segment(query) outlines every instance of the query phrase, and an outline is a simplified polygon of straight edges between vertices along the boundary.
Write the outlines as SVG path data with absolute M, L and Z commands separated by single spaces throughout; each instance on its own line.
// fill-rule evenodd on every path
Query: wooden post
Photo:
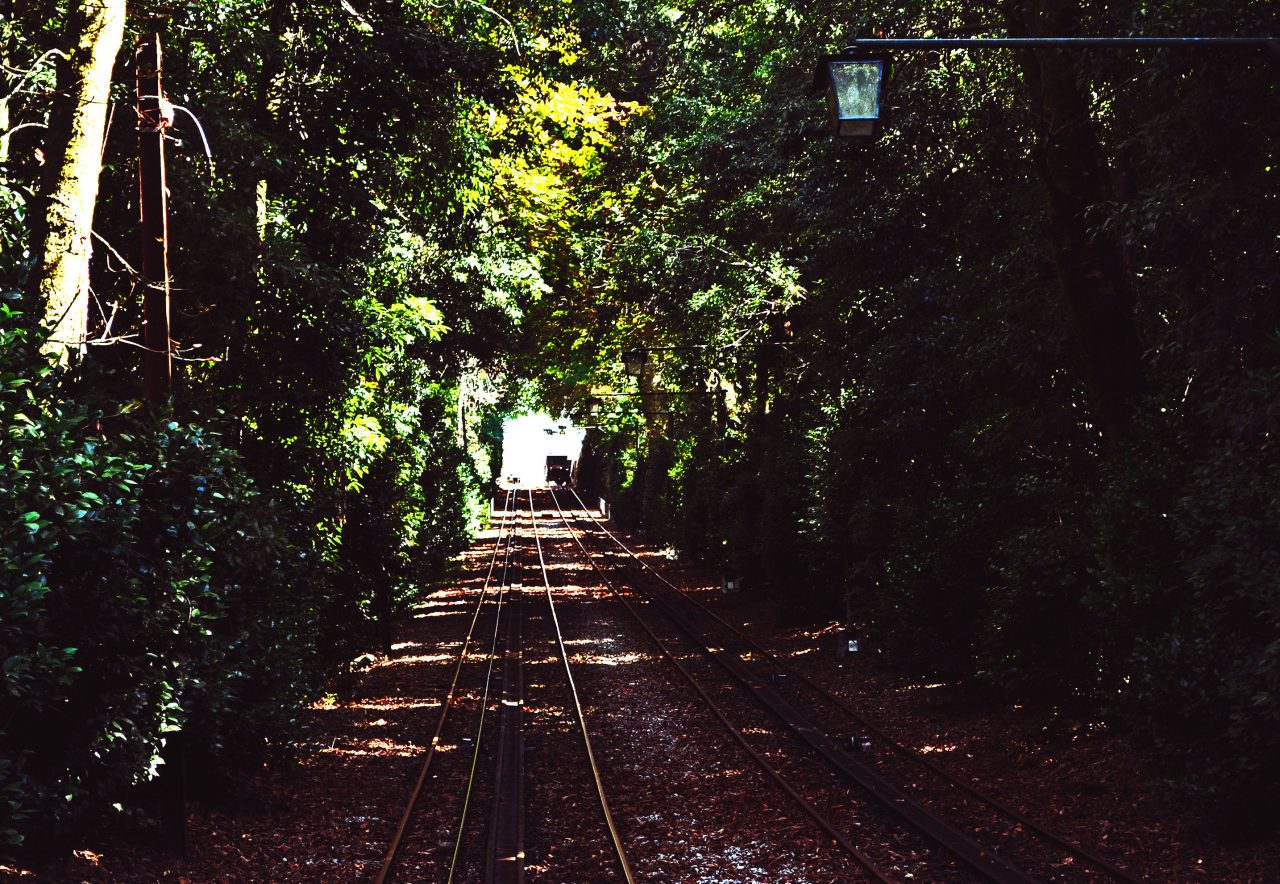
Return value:
M 165 403 L 172 392 L 172 363 L 170 329 L 170 284 L 167 257 L 167 189 L 164 146 L 165 130 L 172 125 L 172 111 L 162 92 L 162 52 L 159 34 L 140 41 L 136 49 L 138 137 L 139 198 L 141 231 L 141 271 L 144 286 L 143 315 L 143 365 L 147 398 L 154 403 Z M 164 764 L 160 775 L 161 825 L 166 847 L 177 856 L 185 858 L 187 841 L 186 784 L 186 737 L 181 730 L 169 734 L 163 754 Z
M 144 374 L 148 399 L 159 404 L 166 401 L 172 390 L 172 363 L 170 329 L 170 285 L 167 258 L 167 188 L 164 150 L 165 130 L 173 123 L 168 102 L 162 98 L 162 55 L 159 34 L 139 42 L 136 53 L 139 173 L 142 240 L 141 272 L 144 280 L 143 322 Z

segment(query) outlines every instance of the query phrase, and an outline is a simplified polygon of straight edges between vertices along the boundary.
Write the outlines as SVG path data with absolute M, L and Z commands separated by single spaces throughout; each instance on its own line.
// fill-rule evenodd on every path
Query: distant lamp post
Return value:
M 888 58 L 863 55 L 845 55 L 824 57 L 817 73 L 817 86 L 825 89 L 829 109 L 830 131 L 837 137 L 875 138 L 880 132 L 881 100 L 889 66 Z
M 647 351 L 642 348 L 632 348 L 623 351 L 622 357 L 624 368 L 628 375 L 639 378 L 643 372 L 644 365 L 647 360 Z

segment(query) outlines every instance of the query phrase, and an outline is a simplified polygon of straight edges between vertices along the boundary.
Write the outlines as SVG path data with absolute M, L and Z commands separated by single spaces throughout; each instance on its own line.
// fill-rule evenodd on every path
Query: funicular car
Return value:
M 572 481 L 572 464 L 569 456 L 551 455 L 546 457 L 545 478 L 548 485 L 557 486 L 569 486 Z

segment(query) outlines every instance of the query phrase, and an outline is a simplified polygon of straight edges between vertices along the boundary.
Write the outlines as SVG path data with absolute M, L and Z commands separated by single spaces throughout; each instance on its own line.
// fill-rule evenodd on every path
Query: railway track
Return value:
M 634 884 L 635 879 L 629 859 L 605 792 L 602 774 L 592 744 L 580 695 L 573 674 L 550 582 L 548 569 L 543 554 L 541 533 L 538 527 L 537 513 L 533 498 L 533 492 L 529 490 L 529 502 L 534 539 L 544 592 L 559 656 L 562 663 L 586 757 L 619 872 L 627 884 Z
M 466 634 L 457 654 L 449 686 L 442 701 L 434 732 L 429 742 L 415 779 L 374 883 L 381 884 L 392 879 L 393 873 L 402 856 L 402 845 L 418 808 L 422 793 L 438 751 L 446 724 L 457 700 L 460 678 L 468 653 L 472 648 L 480 615 L 488 598 L 499 559 L 499 552 L 503 553 L 504 571 L 509 560 L 513 536 L 509 521 L 515 496 L 514 492 L 508 492 L 504 506 L 504 513 L 489 561 L 488 570 L 471 615 Z
M 943 780 L 950 787 L 1012 823 L 1017 830 L 1029 833 L 1110 879 L 1135 883 L 1138 879 L 1094 853 L 1049 830 L 970 783 L 965 783 L 931 760 L 898 742 L 841 698 L 759 644 L 659 573 L 596 519 L 575 492 L 570 490 L 578 507 L 593 526 L 597 537 L 617 549 L 603 551 L 618 572 L 644 576 L 640 581 L 632 577 L 627 582 L 693 641 L 704 655 L 718 663 L 835 770 L 867 792 L 902 819 L 963 861 L 975 875 L 988 880 L 1009 881 L 1034 880 L 1028 873 L 997 856 L 993 848 L 979 843 L 940 819 L 914 797 L 898 789 L 872 769 L 868 760 L 840 748 L 817 724 L 815 718 L 793 705 L 793 684 L 856 725 L 862 733 L 871 734 L 886 751 Z M 1071 880 L 1070 872 L 1057 871 L 1045 874 L 1042 879 Z M 916 779 L 915 772 L 894 768 L 898 781 Z M 640 616 L 610 582 L 610 588 L 639 621 Z M 583 545 L 582 552 L 604 578 L 604 572 Z M 568 527 L 569 521 L 552 491 L 553 502 Z M 785 698 L 779 686 L 785 679 L 788 689 Z M 699 616 L 704 625 L 694 623 Z
M 519 655 L 520 648 L 502 648 L 502 628 L 505 614 L 508 624 L 511 620 L 512 599 L 520 592 L 519 583 L 515 578 L 521 567 L 512 554 L 518 547 L 518 535 L 512 530 L 502 581 L 496 599 L 493 628 L 485 661 L 483 687 L 476 722 L 470 742 L 472 751 L 446 881 L 450 884 L 458 877 L 471 857 L 464 855 L 464 849 L 481 839 L 469 832 L 470 810 L 478 790 L 488 786 L 480 769 L 480 761 L 486 745 L 486 726 L 492 712 L 490 701 L 495 692 L 494 677 L 499 659 L 509 658 L 509 652 Z M 519 782 L 499 775 L 503 772 L 503 756 L 499 753 L 492 797 L 494 816 L 517 816 L 514 831 L 519 832 L 523 824 L 519 819 L 522 808 L 517 797 L 497 791 L 499 786 L 511 789 L 518 788 Z M 487 874 L 516 875 L 510 880 L 518 880 L 522 870 L 522 845 L 517 845 L 502 857 L 486 855 L 480 862 Z M 497 838 L 490 838 L 487 844 L 497 850 Z M 514 633 L 520 636 L 520 629 L 516 627 Z
M 472 750 L 465 783 L 458 797 L 460 803 L 450 857 L 447 862 L 447 880 L 453 880 L 464 858 L 463 848 L 484 740 L 485 724 L 489 717 L 489 699 L 494 683 L 494 668 L 498 652 L 503 609 L 508 606 L 513 577 L 519 566 L 514 560 L 518 547 L 518 513 L 513 507 L 517 497 L 510 492 L 504 505 L 504 511 L 484 582 L 476 598 L 465 636 L 456 655 L 451 681 L 443 699 L 435 728 L 376 880 L 379 884 L 393 879 L 406 850 L 407 836 L 412 834 L 415 817 L 419 812 L 428 778 L 437 765 L 433 765 L 443 748 L 463 748 L 469 744 Z M 464 691 L 462 683 L 465 668 L 471 657 L 479 657 L 479 681 L 469 687 L 480 695 L 474 723 L 453 725 L 458 732 L 451 740 L 445 740 L 446 728 L 452 724 Z M 487 608 L 492 608 L 492 629 L 483 629 L 484 614 Z M 481 640 L 487 633 L 489 640 L 482 648 Z
M 892 879 L 849 839 L 832 820 L 805 798 L 795 787 L 747 738 L 742 729 L 732 723 L 724 710 L 681 660 L 679 655 L 654 631 L 591 555 L 552 491 L 553 505 L 583 556 L 607 589 L 628 611 L 657 648 L 664 659 L 673 665 L 739 745 L 752 759 L 802 810 L 820 829 L 846 852 L 867 874 L 870 879 L 888 884 Z
M 611 589 L 646 633 L 655 634 L 662 626 L 673 627 L 678 637 L 663 642 L 668 659 L 684 658 L 678 668 L 705 702 L 715 695 L 713 713 L 770 777 L 792 797 L 816 825 L 854 858 L 872 880 L 980 880 L 1024 884 L 1034 879 L 938 819 L 872 771 L 863 768 L 825 736 L 814 722 L 806 719 L 773 688 L 728 652 L 722 643 L 702 635 L 669 603 L 629 576 L 622 579 L 643 601 L 643 605 L 630 604 L 613 581 Z M 597 547 L 597 556 L 583 549 L 598 569 L 597 557 L 609 561 L 613 574 L 630 574 L 630 569 L 613 558 L 609 550 Z M 871 811 L 859 798 L 869 793 L 879 808 Z M 638 611 L 657 611 L 659 623 Z M 840 778 L 862 790 L 854 793 Z M 600 526 L 588 512 L 587 519 Z
M 584 640 L 566 636 L 550 568 L 564 569 L 565 536 L 572 540 L 571 558 L 587 563 L 603 586 L 740 748 L 830 843 L 871 880 L 984 880 L 1013 884 L 1035 880 L 1138 880 L 1123 870 L 1040 825 L 900 743 L 841 698 L 763 646 L 651 566 L 597 518 L 571 489 L 572 500 L 552 489 L 549 507 L 540 508 L 533 492 L 508 493 L 483 582 L 476 596 L 434 729 L 375 883 L 392 881 L 406 851 L 441 873 L 432 880 L 525 881 L 526 867 L 527 811 L 529 782 L 545 790 L 544 777 L 599 808 L 599 844 L 608 841 L 612 878 L 632 884 L 637 879 L 608 799 L 567 643 Z M 970 836 L 985 826 L 950 822 L 956 807 L 896 783 L 919 779 L 910 764 L 944 781 L 968 800 L 1079 861 L 1075 871 L 1047 871 L 1025 852 L 1007 853 L 1007 830 L 994 843 Z M 526 754 L 526 731 L 540 719 L 527 713 L 530 685 L 543 691 L 542 705 L 563 709 L 575 733 L 583 751 L 539 760 L 532 778 Z M 432 794 L 436 821 L 454 816 L 447 858 L 423 860 L 433 851 L 427 833 L 412 834 L 426 793 Z M 531 622 L 549 654 L 538 651 L 542 683 L 553 669 L 562 673 L 553 686 L 530 683 L 525 668 Z M 875 752 L 857 754 L 839 744 L 840 732 L 852 727 L 875 738 Z M 550 567 L 543 547 L 549 531 L 558 538 L 561 558 Z M 453 754 L 442 770 L 436 760 L 444 745 L 469 749 L 469 759 Z M 564 527 L 552 529 L 546 511 Z M 443 785 L 452 780 L 463 781 L 455 790 Z
M 545 617 L 564 673 L 563 685 L 581 737 L 586 765 L 604 821 L 620 879 L 633 884 L 635 879 L 607 799 L 557 613 L 532 494 L 527 495 L 527 511 L 517 492 L 509 492 L 483 584 L 477 596 L 435 727 L 374 884 L 393 880 L 404 861 L 425 794 L 431 790 L 433 799 L 442 801 L 441 786 L 426 790 L 448 725 L 456 716 L 464 668 L 486 637 L 476 684 L 479 700 L 474 722 L 454 742 L 457 747 L 470 746 L 471 753 L 456 801 L 458 805 L 445 881 L 482 879 L 488 884 L 511 884 L 525 880 L 526 865 L 525 674 L 526 594 L 537 581 L 548 610 Z M 487 798 L 490 808 L 483 824 L 477 809 Z M 492 629 L 483 615 L 491 609 Z
M 525 808 L 523 718 L 524 698 L 523 657 L 524 610 L 521 586 L 513 585 L 507 606 L 506 631 L 503 653 L 502 691 L 494 791 L 485 856 L 484 879 L 487 884 L 517 884 L 524 880 L 525 853 Z

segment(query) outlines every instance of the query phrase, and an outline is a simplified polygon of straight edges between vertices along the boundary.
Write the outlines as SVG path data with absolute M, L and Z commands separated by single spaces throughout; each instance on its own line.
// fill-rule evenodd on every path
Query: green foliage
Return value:
M 991 9 L 952 2 L 750 2 L 684 9 L 622 0 L 520 4 L 306 4 L 205 0 L 173 7 L 165 35 L 167 89 L 203 120 L 216 158 L 212 170 L 186 117 L 179 116 L 170 150 L 171 244 L 180 412 L 137 409 L 139 308 L 134 248 L 135 132 L 117 121 L 106 143 L 92 277 L 96 341 L 83 365 L 59 375 L 42 361 L 12 301 L 0 321 L 3 531 L 0 654 L 7 680 L 0 718 L 0 842 L 70 830 L 153 775 L 166 733 L 185 725 L 220 762 L 289 740 L 300 703 L 390 612 L 404 607 L 482 522 L 504 412 L 539 403 L 591 423 L 583 481 L 610 497 L 620 518 L 747 582 L 791 618 L 847 614 L 895 666 L 979 683 L 1057 714 L 1101 717 L 1160 735 L 1172 756 L 1204 758 L 1220 783 L 1278 783 L 1275 546 L 1280 326 L 1276 303 L 1277 85 L 1270 68 L 1242 56 L 1170 53 L 1043 57 L 927 52 L 895 64 L 885 136 L 874 144 L 831 143 L 810 86 L 814 59 L 869 26 L 894 34 L 1002 33 L 1023 26 L 1021 7 L 1085 33 L 1265 33 L 1275 17 L 1263 2 L 1088 5 L 1056 0 Z M 63 4 L 39 0 L 0 24 L 10 153 L 0 168 L 0 291 L 22 290 L 33 221 L 26 207 L 42 186 L 43 129 Z M 1032 79 L 1048 70 L 1081 103 L 1075 145 L 1107 167 L 1105 177 L 1069 174 Z M 1099 341 L 1122 340 L 1134 329 L 1133 389 L 1099 379 Z M 1079 295 L 1098 278 L 1116 295 L 1100 321 Z M 123 101 L 132 76 L 122 59 L 115 89 Z M 634 377 L 620 356 L 646 347 Z
M 560 9 L 495 11 L 477 5 L 384 4 L 365 10 L 204 0 L 174 8 L 162 34 L 167 92 L 202 121 L 215 157 L 211 167 L 191 118 L 180 113 L 169 145 L 170 255 L 177 376 L 173 413 L 139 404 L 138 326 L 135 132 L 117 123 L 109 130 L 95 223 L 90 350 L 80 366 L 55 375 L 30 343 L 40 334 L 5 314 L 5 463 L 0 482 L 16 520 L 5 529 L 2 644 L 8 694 L 0 719 L 5 841 L 33 844 L 72 833 L 114 803 L 137 806 L 139 784 L 155 777 L 166 736 L 181 726 L 212 771 L 259 760 L 264 747 L 296 739 L 300 707 L 331 677 L 466 544 L 485 518 L 483 425 L 495 416 L 501 395 L 463 397 L 476 377 L 502 377 L 502 339 L 571 264 L 563 222 L 578 182 L 596 175 L 622 111 L 609 96 L 560 76 L 577 40 Z M 22 290 L 32 229 L 25 204 L 42 189 L 46 103 L 31 98 L 51 86 L 61 5 L 41 2 L 0 23 L 0 56 L 11 152 L 0 168 L 0 290 Z M 133 74 L 122 56 L 115 91 L 126 104 Z M 25 68 L 47 53 L 28 89 L 17 89 Z
M 895 59 L 885 136 L 873 144 L 836 143 L 823 136 L 820 102 L 805 98 L 816 54 L 844 45 L 866 22 L 890 35 L 993 34 L 1026 25 L 1014 4 L 999 13 L 955 3 L 797 5 L 766 3 L 668 11 L 617 0 L 585 5 L 582 19 L 602 39 L 589 58 L 603 83 L 645 108 L 623 132 L 608 162 L 619 220 L 599 219 L 588 228 L 601 245 L 587 277 L 525 318 L 528 374 L 539 377 L 549 401 L 592 414 L 594 464 L 626 523 L 638 524 L 716 567 L 747 576 L 748 589 L 776 600 L 784 616 L 845 612 L 887 659 L 906 670 L 977 682 L 1054 715 L 1087 716 L 1153 734 L 1175 762 L 1192 759 L 1222 791 L 1276 782 L 1275 564 L 1266 526 L 1275 524 L 1277 341 L 1276 169 L 1276 83 L 1260 54 L 1170 52 L 1043 57 L 1038 68 L 1012 53 L 923 52 Z M 1090 34 L 1268 33 L 1265 3 L 1087 5 L 1047 0 L 1023 6 L 1059 26 Z M 1097 152 L 1106 181 L 1068 180 L 1037 108 L 1045 95 L 1030 78 L 1047 67 L 1090 109 L 1083 148 Z M 1104 406 L 1121 381 L 1099 382 L 1099 340 L 1123 340 L 1130 322 L 1137 331 L 1137 394 L 1123 393 L 1123 419 Z M 1071 254 L 1118 286 L 1105 322 L 1082 322 Z M 626 374 L 619 357 L 627 349 L 648 348 L 639 376 Z M 719 411 L 675 390 L 724 395 Z M 633 398 L 591 399 L 626 390 Z
M 10 513 L 0 564 L 0 652 L 7 684 L 0 706 L 0 755 L 8 772 L 6 838 L 12 843 L 28 835 L 46 839 L 115 803 L 126 787 L 156 777 L 167 734 L 194 723 L 195 746 L 216 756 L 245 749 L 244 740 L 294 716 L 324 668 L 317 666 L 316 618 L 333 589 L 333 578 L 306 537 L 289 532 L 286 510 L 262 495 L 223 440 L 189 421 L 96 412 L 67 402 L 65 383 L 30 346 L 36 336 L 10 311 L 0 321 L 0 423 L 6 428 L 0 511 Z

